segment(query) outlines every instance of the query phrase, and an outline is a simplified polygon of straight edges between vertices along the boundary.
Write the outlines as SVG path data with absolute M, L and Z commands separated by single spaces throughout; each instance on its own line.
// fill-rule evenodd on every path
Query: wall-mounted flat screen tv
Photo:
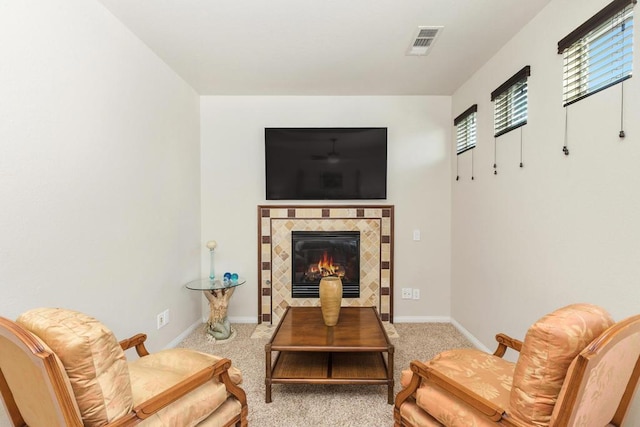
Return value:
M 386 199 L 387 163 L 387 128 L 265 128 L 266 200 L 341 200 Z

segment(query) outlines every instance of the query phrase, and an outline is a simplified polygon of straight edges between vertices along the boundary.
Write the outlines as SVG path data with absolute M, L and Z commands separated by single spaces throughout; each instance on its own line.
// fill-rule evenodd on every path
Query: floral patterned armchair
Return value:
M 240 371 L 232 367 L 230 360 L 191 350 L 175 348 L 149 354 L 144 345 L 146 335 L 140 333 L 119 343 L 111 331 L 94 318 L 75 311 L 51 308 L 40 308 L 23 313 L 15 322 L 0 317 L 0 389 L 7 412 L 14 426 L 121 426 L 138 425 L 142 427 L 170 426 L 180 427 L 247 426 L 247 411 L 246 393 L 238 386 L 242 380 Z M 132 361 L 127 361 L 124 351 L 134 346 L 139 357 Z
M 636 388 L 640 374 L 640 315 L 615 323 L 604 309 L 591 304 L 573 304 L 542 317 L 528 331 L 523 342 L 499 333 L 496 337 L 499 346 L 493 355 L 473 349 L 460 349 L 442 352 L 427 362 L 413 361 L 409 369 L 402 372 L 401 382 L 403 389 L 397 394 L 394 409 L 395 426 L 478 426 L 549 426 L 554 427 L 577 426 L 621 426 Z M 514 364 L 502 358 L 509 347 L 520 353 Z

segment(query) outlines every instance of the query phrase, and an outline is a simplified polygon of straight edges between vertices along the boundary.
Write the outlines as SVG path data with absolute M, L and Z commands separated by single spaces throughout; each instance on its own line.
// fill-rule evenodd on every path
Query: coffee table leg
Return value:
M 271 393 L 271 381 L 270 379 L 266 379 L 265 384 L 266 382 L 266 390 L 265 399 L 265 403 L 270 403 L 272 402 Z
M 265 403 L 272 403 L 271 393 L 272 383 L 271 376 L 272 372 L 271 349 L 271 345 L 267 344 L 265 347 L 265 366 L 266 370 L 265 381 Z

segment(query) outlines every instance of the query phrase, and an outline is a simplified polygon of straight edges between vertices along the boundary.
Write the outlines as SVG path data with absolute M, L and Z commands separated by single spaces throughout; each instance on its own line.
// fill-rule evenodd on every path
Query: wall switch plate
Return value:
M 402 299 L 412 299 L 412 289 L 410 288 L 402 288 Z
M 159 329 L 165 326 L 169 323 L 169 309 L 167 309 L 157 315 L 157 329 Z
M 413 289 L 412 299 L 416 300 L 420 299 L 420 290 L 418 289 Z
M 417 230 L 413 230 L 413 240 L 416 241 L 420 241 L 421 239 L 421 233 L 419 229 L 415 229 Z

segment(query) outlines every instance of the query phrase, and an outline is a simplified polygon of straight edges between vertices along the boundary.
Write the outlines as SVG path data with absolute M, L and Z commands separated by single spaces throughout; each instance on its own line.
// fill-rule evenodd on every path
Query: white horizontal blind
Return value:
M 604 22 L 594 28 L 574 42 L 563 51 L 564 64 L 563 99 L 565 106 L 631 77 L 632 71 L 633 49 L 633 2 L 617 11 Z
M 456 125 L 457 154 L 458 155 L 468 150 L 475 148 L 476 144 L 476 117 L 477 113 L 475 111 L 462 118 Z
M 527 81 L 527 77 L 524 76 L 494 98 L 494 136 L 499 136 L 527 123 L 528 104 Z

